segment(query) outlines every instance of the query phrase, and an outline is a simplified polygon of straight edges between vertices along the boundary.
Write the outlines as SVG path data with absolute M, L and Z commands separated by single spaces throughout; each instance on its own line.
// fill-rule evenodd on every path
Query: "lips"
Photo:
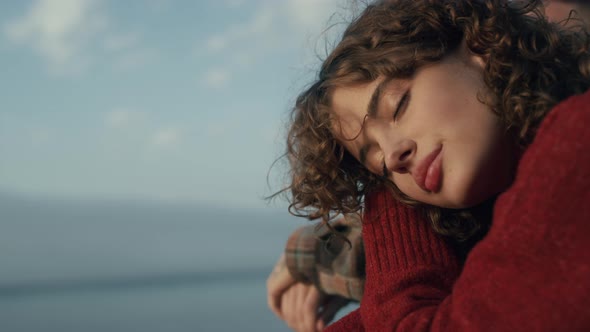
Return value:
M 431 152 L 420 162 L 412 173 L 413 178 L 420 188 L 426 191 L 433 192 L 437 192 L 440 188 L 442 176 L 442 145 Z

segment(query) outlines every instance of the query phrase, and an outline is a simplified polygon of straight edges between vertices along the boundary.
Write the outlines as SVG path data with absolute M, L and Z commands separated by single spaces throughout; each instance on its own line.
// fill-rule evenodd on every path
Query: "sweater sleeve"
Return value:
M 363 324 L 369 331 L 385 331 L 396 327 L 402 330 L 411 325 L 412 330 L 427 330 L 431 322 L 428 318 L 435 313 L 439 304 L 443 302 L 450 293 L 460 271 L 459 261 L 443 238 L 436 234 L 425 218 L 416 211 L 396 201 L 389 192 L 383 191 L 367 197 L 363 230 L 366 254 L 366 276 L 365 295 L 362 300 L 360 310 Z
M 365 216 L 363 220 L 363 236 L 365 240 L 366 262 L 366 290 L 359 309 L 328 327 L 327 331 L 360 331 L 365 329 L 369 331 L 381 331 L 388 330 L 389 319 L 392 314 L 404 316 L 414 310 L 433 310 L 437 302 L 443 300 L 451 291 L 452 286 L 459 273 L 459 260 L 447 243 L 442 237 L 434 233 L 427 220 L 415 210 L 396 201 L 389 192 L 384 191 L 370 194 L 366 199 Z M 407 292 L 397 288 L 401 281 Z M 389 290 L 389 285 L 397 287 Z
M 459 269 L 449 250 L 424 222 L 418 222 L 411 209 L 402 208 L 388 193 L 381 192 L 367 198 L 363 228 L 366 256 L 366 285 L 360 309 L 362 326 L 371 331 L 590 331 L 590 255 L 590 157 L 587 146 L 590 141 L 590 93 L 562 103 L 546 117 L 534 142 L 521 159 L 514 184 L 497 201 L 490 233 L 471 252 L 458 279 L 453 283 Z

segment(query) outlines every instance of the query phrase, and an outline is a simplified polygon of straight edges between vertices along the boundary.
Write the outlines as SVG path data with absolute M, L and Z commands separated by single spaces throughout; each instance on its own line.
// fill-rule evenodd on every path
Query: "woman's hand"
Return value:
M 320 292 L 316 286 L 312 284 L 306 284 L 296 281 L 291 275 L 286 267 L 284 253 L 276 264 L 271 274 L 267 280 L 267 297 L 269 308 L 292 329 L 299 332 L 320 331 L 333 319 L 338 310 L 347 304 L 349 300 L 338 296 L 328 295 Z
M 267 300 L 269 308 L 280 318 L 283 319 L 282 306 L 282 299 L 284 292 L 298 282 L 292 277 L 287 268 L 285 260 L 285 254 L 282 254 L 268 278 L 266 283 L 267 287 Z
M 327 324 L 332 320 L 338 311 L 350 301 L 346 299 L 338 296 L 328 295 L 319 291 L 315 285 L 311 284 L 305 284 L 298 282 L 290 287 L 282 296 L 281 306 L 283 315 L 282 318 L 289 327 L 295 331 L 300 332 L 311 332 L 322 331 Z

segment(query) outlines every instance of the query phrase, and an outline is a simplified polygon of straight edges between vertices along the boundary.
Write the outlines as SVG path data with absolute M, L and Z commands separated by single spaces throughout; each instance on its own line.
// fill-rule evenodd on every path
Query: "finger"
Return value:
M 298 326 L 299 320 L 298 296 L 300 291 L 299 288 L 300 284 L 296 284 L 290 288 L 285 292 L 284 299 L 282 303 L 283 307 L 283 316 L 285 321 L 290 328 L 296 331 Z
M 281 307 L 281 298 L 284 292 L 292 285 L 296 282 L 292 277 L 286 267 L 284 255 L 282 255 L 275 266 L 272 273 L 270 275 L 267 280 L 267 303 L 272 312 L 276 314 L 278 317 L 282 318 Z
M 317 324 L 316 326 L 318 330 L 322 330 L 332 321 L 339 310 L 345 306 L 350 302 L 348 299 L 338 296 L 329 296 L 331 297 L 327 300 L 318 316 Z
M 302 318 L 302 325 L 306 331 L 316 331 L 316 325 L 320 303 L 322 299 L 321 293 L 319 291 L 314 285 L 308 285 L 305 296 L 304 301 L 301 308 Z
M 282 292 L 275 290 L 269 291 L 267 294 L 267 302 L 268 306 L 272 312 L 280 318 L 283 319 L 282 315 L 283 316 L 281 308 L 281 302 Z
M 286 324 L 290 327 L 289 323 L 290 321 L 290 310 L 289 312 L 290 305 L 289 303 L 292 297 L 291 293 L 291 289 L 290 289 L 286 291 L 285 292 L 280 299 L 281 315 L 281 319 L 285 321 Z
M 302 283 L 298 283 L 296 290 L 297 292 L 295 306 L 296 321 L 294 323 L 296 326 L 298 332 L 304 331 L 308 331 L 305 325 L 305 306 L 307 295 L 307 291 L 309 286 Z
M 318 319 L 316 323 L 316 330 L 319 331 L 323 331 L 326 325 L 323 320 L 319 319 Z
M 316 323 L 316 330 L 319 331 L 323 331 L 326 325 L 326 324 L 322 319 L 318 319 Z
M 303 319 L 304 315 L 302 313 L 306 296 L 306 290 L 307 286 L 301 283 L 297 283 L 287 290 L 285 294 L 285 300 L 283 303 L 283 312 L 286 322 L 289 327 L 295 331 L 300 332 L 307 331 L 303 324 Z

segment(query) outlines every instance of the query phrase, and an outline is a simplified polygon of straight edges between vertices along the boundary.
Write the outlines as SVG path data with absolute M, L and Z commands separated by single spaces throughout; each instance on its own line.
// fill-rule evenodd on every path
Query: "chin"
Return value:
M 503 180 L 496 174 L 483 174 L 480 172 L 473 172 L 468 168 L 463 168 L 456 172 L 454 177 L 448 177 L 444 179 L 439 194 L 442 202 L 441 207 L 453 209 L 468 209 L 479 205 L 501 192 L 503 187 Z M 494 179 L 494 181 L 490 181 L 487 179 Z
M 451 209 L 467 209 L 478 205 L 486 201 L 486 200 L 495 195 L 490 193 L 481 191 L 467 190 L 452 190 L 444 191 L 444 190 L 439 193 L 442 199 L 438 203 L 440 204 L 433 204 L 441 207 Z
M 484 184 L 484 188 L 479 188 L 472 186 L 470 182 L 457 182 L 453 183 L 449 182 L 443 183 L 440 191 L 433 193 L 428 193 L 420 189 L 407 191 L 400 189 L 405 195 L 419 202 L 448 209 L 466 209 L 474 207 L 497 195 L 501 190 L 496 191 Z
M 435 202 L 431 205 L 434 205 L 442 208 L 451 209 L 464 209 L 477 205 L 477 203 L 474 203 L 470 201 L 447 200 L 446 200 L 443 202 Z
M 492 198 L 497 196 L 502 190 L 495 191 L 487 190 L 485 191 L 476 192 L 472 191 L 464 195 L 457 197 L 451 202 L 447 208 L 456 209 L 466 209 L 475 207 L 487 201 Z
M 454 209 L 467 209 L 478 205 L 484 202 L 486 200 L 484 199 L 477 199 L 469 198 L 471 199 L 466 199 L 456 203 L 451 206 L 447 207 L 449 208 Z

